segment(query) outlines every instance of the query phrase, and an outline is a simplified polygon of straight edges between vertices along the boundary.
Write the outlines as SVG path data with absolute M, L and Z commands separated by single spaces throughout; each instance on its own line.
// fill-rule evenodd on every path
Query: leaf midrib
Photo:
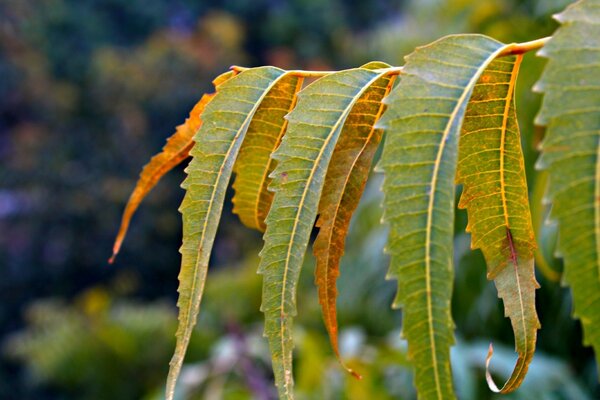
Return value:
M 517 55 L 511 74 L 505 107 L 502 126 L 501 141 L 500 173 L 501 189 L 501 195 L 508 241 L 509 239 L 509 249 L 513 263 L 513 269 L 516 279 L 520 310 L 520 316 L 525 343 L 525 355 L 527 354 L 529 345 L 528 333 L 526 325 L 525 310 L 523 302 L 523 297 L 520 278 L 518 271 L 518 260 L 509 224 L 509 216 L 508 209 L 505 186 L 506 185 L 504 173 L 505 171 L 505 144 L 508 121 L 510 117 L 510 108 L 514 101 L 514 93 L 520 65 L 523 55 Z M 518 373 L 514 376 L 518 377 L 526 364 L 521 362 Z

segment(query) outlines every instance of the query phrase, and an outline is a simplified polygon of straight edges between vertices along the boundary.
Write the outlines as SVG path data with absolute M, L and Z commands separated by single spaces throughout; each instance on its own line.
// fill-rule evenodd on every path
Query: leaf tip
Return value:
M 490 390 L 496 393 L 500 393 L 500 390 L 495 383 L 491 375 L 489 367 L 494 351 L 492 342 L 490 343 L 487 354 L 485 363 L 486 373 L 485 371 L 486 379 L 487 383 Z
M 352 369 L 348 368 L 347 367 L 348 372 L 355 378 L 358 380 L 362 380 L 363 378 L 364 377 L 357 372 Z
M 123 236 L 120 232 L 113 246 L 112 253 L 112 254 L 108 260 L 108 264 L 112 265 L 115 261 L 116 257 L 120 251 L 121 246 L 123 241 Z

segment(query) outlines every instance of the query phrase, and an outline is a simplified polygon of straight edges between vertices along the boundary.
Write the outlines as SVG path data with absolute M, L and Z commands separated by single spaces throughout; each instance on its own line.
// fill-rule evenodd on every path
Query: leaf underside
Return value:
M 231 176 L 234 163 L 251 120 L 262 100 L 270 90 L 284 74 L 283 70 L 272 67 L 262 67 L 245 71 L 219 86 L 216 95 L 206 108 L 202 115 L 203 125 L 193 139 L 196 143 L 191 152 L 192 160 L 186 169 L 187 177 L 182 185 L 186 193 L 180 208 L 183 220 L 183 243 L 180 249 L 182 259 L 179 277 L 179 324 L 176 335 L 176 349 L 170 364 L 166 393 L 167 400 L 173 399 L 175 385 L 198 313 L 207 272 L 210 255 L 223 205 L 226 190 Z
M 326 74 L 302 90 L 303 78 L 298 71 L 288 73 L 272 66 L 231 71 L 215 78 L 216 93 L 204 95 L 158 154 L 145 166 L 125 208 L 110 263 L 116 258 L 135 210 L 163 175 L 191 155 L 183 188 L 187 191 L 180 208 L 183 224 L 176 346 L 167 378 L 166 400 L 173 400 L 175 387 L 199 310 L 208 268 L 208 264 L 231 175 L 235 173 L 234 211 L 246 226 L 265 232 L 259 271 L 263 276 L 262 310 L 279 399 L 293 400 L 293 318 L 296 314 L 296 291 L 303 260 L 315 222 L 319 230 L 313 249 L 316 260 L 315 280 L 325 323 L 334 352 L 340 362 L 336 302 L 339 267 L 350 222 L 366 184 L 373 158 L 385 131 L 387 135 L 378 169 L 384 172 L 384 220 L 391 226 L 386 250 L 391 256 L 388 278 L 399 280 L 393 307 L 403 307 L 403 327 L 419 399 L 454 399 L 450 358 L 454 326 L 451 315 L 455 182 L 464 186 L 458 207 L 467 209 L 473 248 L 480 248 L 487 262 L 487 278 L 494 281 L 513 329 L 518 360 L 504 387 L 498 388 L 490 375 L 491 344 L 486 363 L 486 378 L 491 390 L 507 394 L 521 385 L 534 353 L 539 322 L 535 308 L 534 254 L 536 250 L 514 96 L 521 55 L 497 58 L 518 49 L 481 35 L 451 35 L 418 49 L 407 57 L 397 86 L 387 64 L 374 61 L 359 68 Z M 547 127 L 537 167 L 548 171 L 547 199 L 553 204 L 549 218 L 558 229 L 558 250 L 565 263 L 564 281 L 573 289 L 574 316 L 582 320 L 584 343 L 593 347 L 600 365 L 600 3 L 593 0 L 580 0 L 555 17 L 562 25 L 539 53 L 550 59 L 536 88 L 545 95 L 536 123 Z
M 318 204 L 330 159 L 344 123 L 353 106 L 368 87 L 384 75 L 365 69 L 358 68 L 328 75 L 314 82 L 299 93 L 297 105 L 288 116 L 288 129 L 273 157 L 279 163 L 271 175 L 273 179 L 270 189 L 275 193 L 271 210 L 266 219 L 265 245 L 261 253 L 259 273 L 263 274 L 263 298 L 261 309 L 265 314 L 265 335 L 269 340 L 276 385 L 281 399 L 293 399 L 292 352 L 292 321 L 296 311 L 296 288 L 301 267 L 316 216 Z
M 269 175 L 274 169 L 276 164 L 271 155 L 280 143 L 287 126 L 287 120 L 283 118 L 294 108 L 297 92 L 301 89 L 303 78 L 290 74 L 284 77 L 267 95 L 256 112 L 247 132 L 234 168 L 236 176 L 233 186 L 235 193 L 233 200 L 234 207 L 233 212 L 239 215 L 241 221 L 247 226 L 262 231 L 266 230 L 264 220 L 267 215 L 273 199 L 273 192 L 267 190 L 270 180 Z
M 515 85 L 522 56 L 506 57 L 494 60 L 481 76 L 474 89 L 464 118 L 460 140 L 456 181 L 463 184 L 463 191 L 458 208 L 466 208 L 468 213 L 467 231 L 471 232 L 473 248 L 481 248 L 488 266 L 488 278 L 495 281 L 499 297 L 503 299 L 506 315 L 511 319 L 519 358 L 511 376 L 502 389 L 498 389 L 487 370 L 488 383 L 493 391 L 507 393 L 518 388 L 525 376 L 535 350 L 536 334 L 540 326 L 535 309 L 535 289 L 539 286 L 535 280 L 534 267 L 535 240 L 529 207 L 526 177 L 519 130 L 514 105 Z
M 128 229 L 132 217 L 140 204 L 147 195 L 154 187 L 163 176 L 189 156 L 189 152 L 194 144 L 193 137 L 202 124 L 200 117 L 206 106 L 213 98 L 215 94 L 205 94 L 193 108 L 190 112 L 189 117 L 182 125 L 177 126 L 176 131 L 167 141 L 161 152 L 154 156 L 150 161 L 143 169 L 124 210 L 121 223 L 113 248 L 113 254 L 108 262 L 113 263 L 115 258 L 119 251 Z M 223 74 L 216 78 L 213 83 L 216 87 L 229 79 L 235 74 L 231 71 Z
M 544 93 L 543 104 L 535 123 L 547 126 L 546 135 L 541 147 L 542 153 L 537 166 L 549 171 L 549 183 L 547 195 L 552 204 L 550 218 L 558 222 L 559 235 L 557 248 L 564 260 L 564 280 L 571 288 L 574 306 L 574 316 L 580 319 L 583 326 L 585 344 L 593 346 L 598 364 L 600 365 L 600 4 L 596 1 L 583 1 L 574 4 L 555 17 L 562 25 L 539 53 L 549 59 L 541 79 L 536 85 L 536 89 Z
M 344 251 L 344 246 L 352 215 L 356 209 L 368 179 L 372 161 L 380 142 L 382 135 L 382 129 L 375 129 L 374 125 L 385 109 L 382 100 L 390 91 L 395 77 L 384 76 L 371 85 L 356 103 L 346 120 L 339 139 L 335 147 L 325 179 L 323 192 L 320 199 L 318 210 L 319 217 L 316 226 L 320 229 L 313 245 L 313 251 L 316 259 L 315 282 L 318 287 L 318 294 L 326 327 L 334 353 L 341 362 L 338 346 L 338 331 L 336 302 L 337 296 L 336 281 L 339 274 L 339 264 Z M 371 63 L 361 67 L 370 69 L 387 68 L 389 64 Z M 350 373 L 360 378 L 355 372 L 345 367 Z
M 389 276 L 398 280 L 398 292 L 393 306 L 403 306 L 403 336 L 408 340 L 408 355 L 415 369 L 415 383 L 420 399 L 454 399 L 449 350 L 454 341 L 453 334 L 454 325 L 450 313 L 453 273 L 452 267 L 453 251 L 454 183 L 460 129 L 470 95 L 481 73 L 503 48 L 501 43 L 481 35 L 458 35 L 443 38 L 427 46 L 419 48 L 408 57 L 398 85 L 386 99 L 388 107 L 379 124 L 386 130 L 384 150 L 378 169 L 385 171 L 384 190 L 384 218 L 390 226 L 387 251 L 391 256 Z

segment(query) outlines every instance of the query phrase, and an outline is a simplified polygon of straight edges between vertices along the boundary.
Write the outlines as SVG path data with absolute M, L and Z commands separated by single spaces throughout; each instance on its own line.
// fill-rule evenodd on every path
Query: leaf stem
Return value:
M 321 71 L 299 70 L 290 70 L 286 73 L 293 75 L 306 78 L 311 77 L 315 77 L 317 78 L 336 73 L 341 71 Z M 376 72 L 387 72 L 385 76 L 393 76 L 398 75 L 402 72 L 402 67 L 392 67 L 388 68 L 385 68 L 373 70 Z M 229 68 L 238 73 L 251 69 L 251 68 L 234 65 Z
M 545 37 L 531 41 L 520 43 L 514 43 L 506 47 L 504 51 L 499 54 L 498 57 L 523 54 L 533 50 L 537 50 L 541 48 L 549 41 L 551 37 Z
M 531 51 L 540 49 L 549 41 L 551 37 L 545 37 L 536 40 L 520 43 L 514 43 L 506 47 L 498 56 L 499 57 L 523 54 Z M 287 73 L 300 77 L 314 77 L 318 78 L 340 71 L 322 71 L 300 70 L 291 70 Z M 376 70 L 378 72 L 388 71 L 388 76 L 399 75 L 402 71 L 402 67 L 392 67 L 388 68 Z M 229 68 L 238 73 L 246 71 L 251 68 L 234 65 Z

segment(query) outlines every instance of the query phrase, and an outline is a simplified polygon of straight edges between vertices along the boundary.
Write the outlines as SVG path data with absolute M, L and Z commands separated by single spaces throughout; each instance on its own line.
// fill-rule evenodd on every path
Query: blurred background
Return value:
M 0 0 L 0 399 L 161 399 L 174 340 L 181 223 L 177 208 L 184 192 L 178 187 L 184 176 L 182 166 L 165 177 L 141 206 L 115 265 L 106 264 L 123 207 L 142 167 L 182 121 L 203 92 L 212 91 L 210 80 L 233 64 L 251 66 L 270 64 L 285 68 L 346 69 L 375 59 L 398 65 L 413 48 L 450 33 L 479 32 L 506 42 L 531 40 L 551 34 L 557 26 L 550 17 L 569 1 L 480 0 L 288 0 Z M 381 177 L 374 174 L 354 219 L 342 268 L 339 304 L 342 355 L 365 378 L 360 382 L 347 375 L 334 360 L 323 326 L 312 276 L 314 263 L 311 253 L 307 254 L 298 296 L 296 379 L 299 399 L 415 399 L 411 371 L 406 362 L 406 343 L 399 337 L 401 312 L 389 310 L 396 284 L 384 280 L 388 259 L 382 252 L 387 235 L 380 223 Z M 215 245 L 201 315 L 187 357 L 177 395 L 179 399 L 274 399 L 268 349 L 262 337 L 261 278 L 255 273 L 262 236 L 240 225 L 227 204 Z M 581 345 L 581 326 L 570 319 L 571 295 L 560 284 L 561 262 L 552 258 L 556 230 L 542 223 L 546 210 L 538 205 L 532 209 L 540 241 L 538 310 L 543 327 L 539 333 L 538 350 L 522 389 L 505 399 L 600 399 L 592 350 Z M 456 389 L 461 399 L 495 398 L 485 385 L 483 363 L 490 340 L 497 350 L 491 365 L 500 380 L 508 376 L 515 360 L 512 332 L 492 283 L 486 281 L 482 255 L 469 249 L 465 212 L 459 211 L 456 221 L 456 278 L 453 305 L 457 343 L 452 352 Z M 540 205 L 545 177 L 534 170 L 536 147 L 544 132 L 532 124 L 541 96 L 530 92 L 544 61 L 528 53 L 522 67 L 517 100 L 531 196 Z

